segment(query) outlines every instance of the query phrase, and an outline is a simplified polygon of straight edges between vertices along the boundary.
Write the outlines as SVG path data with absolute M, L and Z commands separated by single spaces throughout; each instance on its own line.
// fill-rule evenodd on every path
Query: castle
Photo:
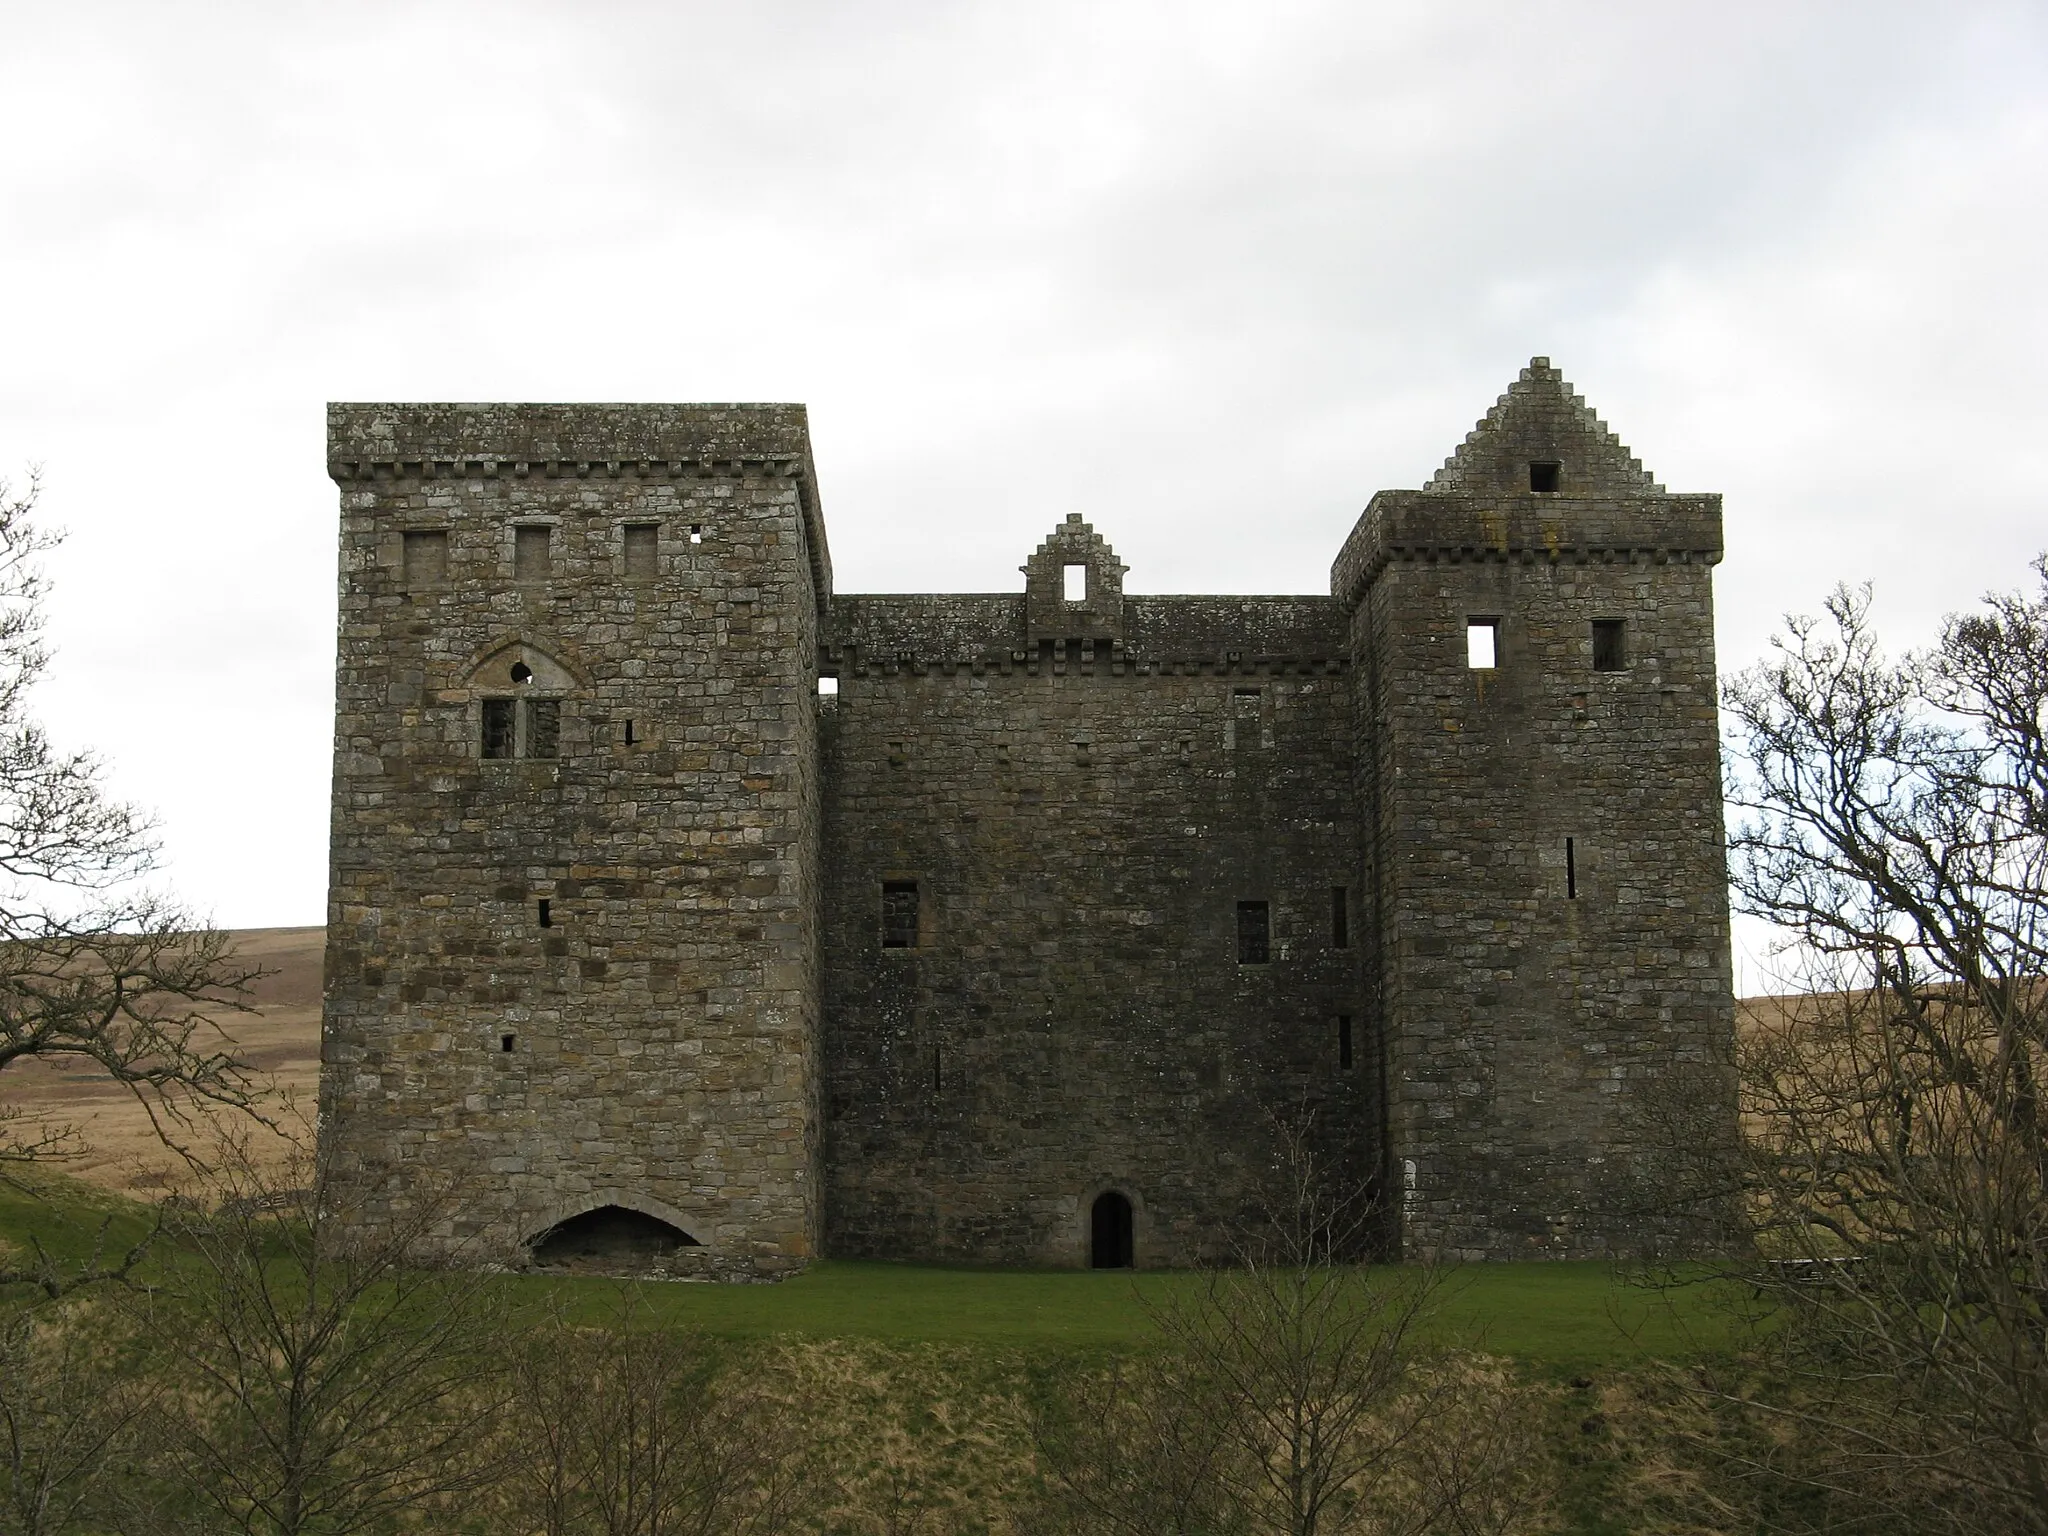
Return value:
M 1733 1025 L 1710 596 L 1722 546 L 1719 496 L 1666 493 L 1541 357 L 1534 360 L 1423 490 L 1377 493 L 1337 553 L 1327 596 L 1139 596 L 1100 532 L 1068 514 L 1027 558 L 1022 592 L 934 596 L 837 594 L 802 406 L 332 404 L 327 466 L 341 493 L 340 616 L 321 1131 L 327 1156 L 375 1192 L 360 1220 L 388 1220 L 433 1169 L 464 1169 L 441 1239 L 493 1261 L 640 1245 L 686 1273 L 774 1276 L 820 1255 L 1043 1266 L 1188 1264 L 1214 1258 L 1262 1200 L 1276 1124 L 1305 1126 L 1333 1177 L 1384 1197 L 1392 1246 L 1479 1258 L 1599 1256 L 1641 1243 L 1609 1194 L 1648 1157 L 1639 1110 L 1689 1066 L 1725 1060 Z

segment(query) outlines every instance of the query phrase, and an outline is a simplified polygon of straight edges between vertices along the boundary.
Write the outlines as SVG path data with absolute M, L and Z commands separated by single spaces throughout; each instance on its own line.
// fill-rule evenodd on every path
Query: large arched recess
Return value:
M 574 1203 L 528 1237 L 525 1244 L 535 1263 L 550 1268 L 637 1269 L 653 1267 L 681 1251 L 704 1246 L 684 1214 L 647 1196 L 615 1191 L 599 1191 Z

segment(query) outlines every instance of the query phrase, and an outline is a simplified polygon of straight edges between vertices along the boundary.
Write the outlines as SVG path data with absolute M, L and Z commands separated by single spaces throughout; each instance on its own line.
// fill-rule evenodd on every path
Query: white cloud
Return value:
M 1668 485 L 1728 492 L 1730 555 L 1720 583 L 1724 661 L 1753 655 L 1777 610 L 1811 603 L 1835 576 L 1876 576 L 1904 632 L 2016 573 L 2039 534 L 2045 23 L 2028 5 L 1230 5 L 114 5 L 82 3 L 10 17 L 10 91 L 0 99 L 0 290 L 9 294 L 0 465 L 46 464 L 50 513 L 76 530 L 57 566 L 60 658 L 45 707 L 65 736 L 103 747 L 128 791 L 163 808 L 177 881 L 233 923 L 317 921 L 322 899 L 331 664 L 333 489 L 322 479 L 321 403 L 328 398 L 805 399 L 843 588 L 1013 588 L 1018 563 L 1058 515 L 1081 510 L 1120 548 L 1139 590 L 1310 590 L 1373 489 L 1423 481 L 1532 352 L 1551 355 Z

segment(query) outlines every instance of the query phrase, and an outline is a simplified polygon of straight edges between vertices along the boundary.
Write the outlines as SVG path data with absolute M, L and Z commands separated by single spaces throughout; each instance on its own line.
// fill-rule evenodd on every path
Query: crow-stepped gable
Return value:
M 460 1181 L 444 1241 L 482 1260 L 574 1263 L 624 1255 L 708 1275 L 778 1275 L 817 1255 L 1033 1265 L 1179 1265 L 1216 1257 L 1261 1207 L 1277 1136 L 1302 1129 L 1341 1188 L 1378 1195 L 1388 1245 L 1479 1258 L 1596 1256 L 1675 1240 L 1640 1192 L 1656 1171 L 1646 1109 L 1726 1058 L 1733 1020 L 1719 787 L 1710 573 L 1722 554 L 1719 496 L 1667 494 L 1539 357 L 1422 490 L 1379 492 L 1337 553 L 1328 596 L 1127 595 L 1124 563 L 1081 515 L 1066 515 L 1023 564 L 1023 592 L 933 596 L 835 594 L 803 408 L 785 405 L 331 405 L 328 468 L 341 489 L 341 603 L 321 1131 L 329 1158 L 377 1191 L 371 1222 L 415 1199 L 420 1178 Z M 1733 1142 L 1734 1105 L 1710 1098 L 1701 1123 Z

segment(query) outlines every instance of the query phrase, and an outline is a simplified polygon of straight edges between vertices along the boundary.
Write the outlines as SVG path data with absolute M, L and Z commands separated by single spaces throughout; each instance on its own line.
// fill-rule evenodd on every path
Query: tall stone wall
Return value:
M 710 1272 L 782 1272 L 818 1251 L 818 788 L 814 678 L 817 614 L 830 583 L 801 407 L 492 407 L 341 405 L 329 409 L 329 469 L 342 489 L 341 604 L 327 992 L 321 1102 L 327 1156 L 380 1191 L 371 1220 L 414 1197 L 420 1176 L 457 1185 L 442 1240 L 477 1259 L 511 1259 L 556 1222 L 610 1204 L 664 1219 L 696 1240 L 686 1260 Z
M 1735 1121 L 1724 1075 L 1732 1027 L 1710 582 L 1721 548 L 1719 498 L 1664 494 L 1539 359 L 1427 491 L 1378 495 L 1336 565 L 1335 588 L 1351 605 L 1362 754 L 1369 759 L 1371 857 L 1379 876 L 1381 1002 L 1389 1039 L 1389 1153 L 1402 1187 L 1405 1243 L 1473 1258 L 1587 1256 L 1698 1241 L 1696 1214 L 1663 1203 L 1657 1172 L 1675 1094 L 1692 1096 L 1693 1133 L 1732 1139 Z M 1473 625 L 1491 630 L 1493 665 L 1473 665 Z
M 1350 887 L 1356 860 L 1342 610 L 1328 598 L 1124 598 L 1115 557 L 1083 525 L 1068 523 L 1029 566 L 1024 596 L 835 598 L 824 664 L 838 682 L 825 722 L 827 1242 L 833 1254 L 1045 1265 L 1088 1263 L 1090 1204 L 1107 1190 L 1132 1201 L 1138 1264 L 1185 1264 L 1224 1253 L 1270 1192 L 1275 1128 L 1307 1122 L 1332 1173 L 1354 1190 L 1369 1178 L 1381 1143 L 1358 964 L 1371 943 L 1348 888 L 1347 935 L 1333 933 L 1332 888 Z M 920 917 L 914 945 L 886 945 L 883 886 L 915 886 Z M 1264 962 L 1240 963 L 1238 903 L 1266 902 L 1272 942 Z M 1088 597 L 1066 604 L 1055 585 L 1065 563 L 1089 565 Z M 1340 1017 L 1355 1034 L 1349 1065 L 1341 1058 Z

